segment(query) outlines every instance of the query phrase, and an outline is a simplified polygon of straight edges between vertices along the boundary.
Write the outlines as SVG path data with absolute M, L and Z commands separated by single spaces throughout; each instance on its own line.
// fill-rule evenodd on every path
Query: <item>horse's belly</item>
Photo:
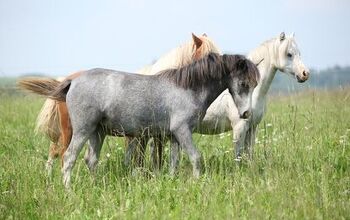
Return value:
M 195 128 L 194 132 L 204 134 L 219 134 L 227 131 L 232 130 L 231 124 L 227 117 L 218 117 L 214 118 L 204 118 Z
M 147 120 L 144 119 L 144 117 L 129 117 L 125 118 L 121 117 L 119 118 L 114 118 L 110 120 L 105 120 L 103 124 L 110 135 L 119 136 L 130 136 L 153 135 L 160 134 L 164 135 L 168 134 L 169 128 L 169 123 L 165 120 L 150 120 L 150 118 Z
M 194 132 L 205 134 L 219 134 L 227 131 L 232 130 L 230 116 L 232 116 L 227 113 L 229 112 L 233 113 L 234 109 L 232 109 L 234 104 L 232 98 L 232 97 L 228 91 L 229 90 L 225 90 L 209 107 L 206 112 L 205 116 L 203 119 L 196 128 Z
M 224 108 L 217 108 L 213 109 L 209 108 L 207 111 L 205 116 L 202 121 L 199 122 L 195 129 L 195 132 L 203 134 L 218 134 L 231 130 L 231 123 L 226 112 Z

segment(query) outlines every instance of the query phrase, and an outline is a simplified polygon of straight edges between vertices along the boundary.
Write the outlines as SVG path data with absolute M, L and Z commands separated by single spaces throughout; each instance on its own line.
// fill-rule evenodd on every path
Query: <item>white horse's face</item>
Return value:
M 278 52 L 278 57 L 277 68 L 281 71 L 285 73 L 290 74 L 296 78 L 298 82 L 302 83 L 306 81 L 309 77 L 309 70 L 304 64 L 301 59 L 300 52 L 295 41 L 294 35 L 287 37 L 282 33 L 281 32 L 280 39 L 280 46 Z

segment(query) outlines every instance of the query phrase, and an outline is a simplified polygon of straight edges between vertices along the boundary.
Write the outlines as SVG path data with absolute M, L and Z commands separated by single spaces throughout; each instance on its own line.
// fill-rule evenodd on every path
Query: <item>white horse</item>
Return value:
M 261 121 L 266 111 L 266 95 L 277 70 L 288 74 L 296 78 L 297 81 L 301 83 L 306 81 L 309 76 L 309 71 L 302 62 L 298 48 L 293 33 L 291 36 L 287 36 L 282 32 L 279 36 L 265 42 L 250 53 L 248 57 L 253 63 L 258 64 L 258 68 L 260 73 L 260 79 L 257 86 L 253 91 L 252 104 L 252 116 L 248 119 L 241 119 L 238 114 L 237 107 L 226 89 L 210 106 L 207 110 L 206 114 L 200 126 L 196 128 L 196 133 L 209 134 L 218 134 L 226 131 L 233 130 L 233 141 L 235 148 L 236 160 L 240 162 L 242 155 L 242 150 L 245 146 L 249 156 L 252 156 L 252 149 L 255 143 L 256 130 L 257 126 Z

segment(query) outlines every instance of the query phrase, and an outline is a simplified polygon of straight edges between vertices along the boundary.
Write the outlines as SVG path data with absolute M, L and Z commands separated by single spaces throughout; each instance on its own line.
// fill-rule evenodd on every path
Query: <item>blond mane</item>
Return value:
M 194 58 L 193 56 L 195 52 L 196 47 L 193 39 L 176 48 L 172 50 L 168 53 L 164 55 L 160 58 L 153 64 L 145 67 L 137 71 L 138 73 L 146 75 L 153 75 L 157 73 L 166 69 L 175 69 L 180 68 L 189 64 L 193 62 Z M 217 53 L 221 54 L 220 50 L 214 43 L 211 39 L 206 36 L 201 36 L 199 37 L 202 41 L 202 44 L 199 49 L 201 50 L 201 56 L 198 58 L 202 58 L 210 53 Z

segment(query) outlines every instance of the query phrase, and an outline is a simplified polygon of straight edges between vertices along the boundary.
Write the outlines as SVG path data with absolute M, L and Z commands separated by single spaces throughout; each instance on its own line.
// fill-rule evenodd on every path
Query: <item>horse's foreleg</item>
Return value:
M 125 166 L 128 167 L 129 167 L 132 161 L 132 156 L 136 155 L 135 154 L 135 150 L 137 146 L 138 142 L 137 138 L 131 137 L 126 136 L 125 139 L 126 147 L 126 151 L 124 161 Z
M 170 175 L 173 176 L 174 176 L 177 170 L 179 162 L 180 147 L 178 141 L 174 138 L 176 137 L 172 137 L 171 139 L 170 154 Z
M 136 158 L 137 158 L 137 166 L 139 167 L 143 167 L 144 165 L 145 156 L 145 152 L 147 144 L 147 143 L 149 139 L 147 136 L 142 136 L 140 139 L 140 141 L 138 147 Z
M 150 141 L 149 146 L 151 158 L 153 165 L 153 169 L 156 170 L 158 165 L 157 156 L 156 142 L 156 138 L 157 137 L 153 136 L 153 139 Z
M 251 125 L 248 130 L 246 134 L 245 141 L 245 150 L 247 153 L 250 159 L 252 159 L 253 155 L 253 150 L 255 143 L 256 134 L 256 130 L 257 126 L 255 125 Z
M 156 170 L 160 170 L 162 166 L 162 152 L 163 148 L 162 143 L 163 141 L 161 136 L 160 135 L 156 137 L 153 137 L 153 143 L 150 148 L 151 148 L 151 155 L 153 163 L 153 168 Z
M 241 120 L 233 126 L 233 142 L 235 150 L 235 160 L 239 162 L 240 161 L 241 161 L 242 156 L 242 152 L 244 148 L 245 140 L 247 131 L 249 127 L 249 125 L 247 121 L 245 120 Z
M 188 155 L 192 164 L 193 168 L 193 173 L 194 177 L 199 177 L 201 169 L 201 156 L 199 152 L 193 144 L 192 135 L 191 130 L 185 125 L 186 126 L 181 126 L 174 131 L 173 132 L 174 135 L 179 144 L 181 145 Z
M 158 150 L 158 170 L 160 170 L 162 168 L 163 160 L 162 156 L 163 152 L 163 143 L 165 143 L 165 140 L 161 138 L 163 137 L 159 136 L 158 140 L 158 144 L 157 142 L 156 146 Z

